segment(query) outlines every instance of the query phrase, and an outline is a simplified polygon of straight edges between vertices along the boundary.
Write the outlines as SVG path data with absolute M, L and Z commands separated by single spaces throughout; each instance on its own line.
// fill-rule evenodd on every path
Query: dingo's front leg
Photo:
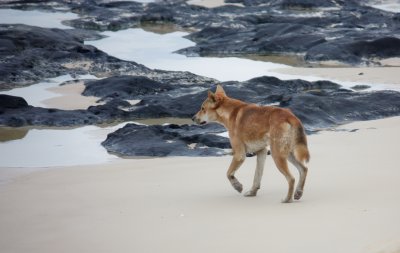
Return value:
M 241 156 L 235 155 L 234 156 L 227 172 L 227 176 L 234 189 L 236 190 L 240 193 L 242 192 L 243 188 L 242 184 L 238 181 L 234 175 L 237 170 L 243 163 L 245 159 L 245 155 L 239 155 Z
M 251 189 L 250 190 L 246 192 L 244 196 L 249 197 L 256 196 L 257 192 L 260 188 L 261 180 L 263 173 L 264 166 L 267 154 L 267 149 L 265 148 L 258 152 L 257 153 L 257 162 L 256 169 L 254 177 L 253 185 Z

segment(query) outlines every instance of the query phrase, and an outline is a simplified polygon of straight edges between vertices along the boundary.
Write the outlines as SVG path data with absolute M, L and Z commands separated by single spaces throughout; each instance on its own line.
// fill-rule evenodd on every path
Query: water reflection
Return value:
M 105 163 L 119 158 L 107 152 L 101 145 L 109 133 L 113 132 L 131 122 L 118 123 L 120 124 L 97 126 L 88 126 L 73 128 L 32 128 L 27 127 L 19 128 L 0 127 L 0 167 L 27 167 L 31 168 L 40 167 L 52 167 L 82 165 L 97 164 Z M 141 120 L 134 123 L 150 125 L 171 123 L 178 124 L 191 124 L 191 119 L 169 118 L 153 119 Z
M 0 142 L 5 142 L 13 140 L 23 139 L 27 134 L 29 130 L 28 128 L 20 128 L 4 127 L 0 127 Z
M 8 128 L 0 128 L 0 134 L 2 142 L 0 142 L 0 167 L 47 167 L 68 166 L 94 164 L 101 164 L 116 158 L 108 153 L 100 144 L 108 133 L 115 130 L 115 127 L 106 128 L 102 128 L 95 126 L 87 126 L 73 129 L 42 129 L 16 128 L 12 129 Z
M 141 22 L 141 23 L 140 27 L 145 31 L 163 35 L 164 34 L 172 33 L 174 32 L 181 31 L 185 32 L 185 30 L 172 23 L 163 23 L 145 22 Z

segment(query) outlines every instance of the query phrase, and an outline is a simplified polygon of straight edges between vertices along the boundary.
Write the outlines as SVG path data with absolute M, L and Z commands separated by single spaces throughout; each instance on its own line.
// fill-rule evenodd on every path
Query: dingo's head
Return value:
M 218 115 L 216 110 L 221 104 L 226 96 L 225 92 L 221 86 L 217 84 L 217 88 L 215 94 L 210 91 L 208 91 L 208 97 L 203 103 L 199 112 L 198 112 L 193 116 L 192 120 L 198 124 L 202 125 L 206 124 L 210 122 L 214 122 L 218 121 Z

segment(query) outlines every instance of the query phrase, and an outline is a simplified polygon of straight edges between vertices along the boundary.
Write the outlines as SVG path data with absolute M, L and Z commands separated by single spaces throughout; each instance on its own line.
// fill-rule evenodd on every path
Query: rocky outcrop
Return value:
M 112 57 L 92 46 L 84 44 L 83 39 L 90 35 L 91 31 L 84 35 L 83 31 L 73 30 L 53 29 L 36 27 L 24 25 L 4 25 L 0 24 L 0 89 L 9 89 L 18 86 L 28 85 L 39 81 L 40 80 L 65 74 L 86 74 L 88 73 L 100 76 L 109 76 L 124 73 L 146 74 L 151 71 L 144 66 L 133 62 L 123 61 L 116 58 Z
M 230 5 L 210 9 L 198 6 L 189 5 L 184 0 L 172 0 L 155 2 L 146 4 L 126 1 L 107 3 L 103 1 L 84 0 L 80 1 L 67 1 L 60 0 L 50 2 L 40 1 L 36 3 L 29 1 L 17 1 L 6 4 L 2 7 L 27 8 L 45 8 L 67 8 L 80 15 L 79 19 L 64 22 L 72 27 L 95 30 L 117 30 L 132 27 L 138 27 L 145 23 L 174 24 L 179 27 L 197 29 L 187 37 L 196 42 L 196 46 L 177 51 L 183 54 L 205 56 L 217 55 L 221 56 L 244 55 L 297 54 L 303 56 L 307 62 L 337 61 L 349 64 L 379 64 L 379 59 L 400 56 L 399 44 L 400 34 L 400 18 L 399 14 L 387 12 L 364 5 L 364 1 L 302 0 L 275 0 L 271 1 L 251 0 L 231 0 L 227 2 L 242 3 L 243 7 Z
M 175 156 L 219 156 L 227 154 L 228 151 L 224 150 L 230 148 L 229 140 L 216 134 L 223 131 L 223 129 L 215 125 L 206 126 L 184 125 L 181 126 L 172 124 L 170 125 L 160 125 L 148 126 L 133 124 L 127 124 L 126 126 L 108 135 L 106 140 L 101 144 L 110 152 L 122 156 L 130 156 L 143 157 L 150 156 L 154 157 Z
M 16 109 L 25 108 L 29 106 L 25 99 L 20 97 L 11 96 L 2 94 L 0 94 L 0 114 L 2 110 L 9 109 Z
M 82 95 L 89 96 L 94 96 L 106 98 L 136 99 L 138 99 L 146 95 L 153 95 L 159 93 L 168 91 L 174 88 L 170 85 L 161 83 L 148 78 L 143 76 L 116 76 L 107 78 L 100 80 L 90 81 L 85 83 L 86 87 Z
M 59 127 L 64 126 L 73 126 L 100 123 L 102 121 L 100 117 L 88 111 L 82 110 L 74 110 L 72 111 L 44 108 L 29 106 L 24 98 L 6 95 L 0 95 L 0 125 L 4 126 L 17 127 L 33 125 L 38 126 L 55 126 Z
M 357 64 L 362 62 L 366 59 L 382 59 L 400 56 L 400 39 L 388 34 L 381 37 L 378 35 L 365 40 L 355 39 L 350 40 L 346 38 L 337 39 L 332 42 L 327 42 L 311 48 L 306 52 L 305 59 L 308 61 L 323 61 L 336 60 L 342 62 L 352 63 Z
M 337 7 L 338 3 L 338 1 L 330 0 L 272 0 L 268 1 L 262 0 L 225 0 L 225 2 L 230 3 L 239 3 L 244 5 L 245 6 L 258 6 L 262 4 L 266 4 L 270 6 L 273 6 L 285 9 L 285 8 L 292 9 L 290 8 L 296 9 L 300 9 L 323 8 L 328 8 Z
M 356 92 L 340 88 L 337 84 L 325 81 L 315 82 L 308 82 L 300 80 L 284 81 L 269 77 L 260 77 L 244 82 L 227 82 L 222 84 L 229 96 L 256 103 L 263 104 L 273 103 L 283 107 L 290 108 L 303 122 L 308 132 L 312 132 L 339 124 L 356 120 L 365 120 L 400 115 L 400 93 L 392 91 Z M 157 94 L 150 90 L 138 94 L 143 97 L 140 103 L 133 106 L 127 101 L 113 98 L 103 105 L 89 107 L 87 110 L 75 110 L 69 111 L 28 106 L 22 98 L 3 95 L 0 100 L 5 102 L 0 104 L 0 125 L 15 126 L 33 125 L 46 126 L 70 126 L 107 123 L 145 118 L 178 117 L 191 117 L 199 108 L 202 102 L 207 96 L 206 89 L 200 87 L 198 92 L 173 96 L 167 95 L 175 90 L 166 90 Z M 215 124 L 204 126 L 175 125 L 149 126 L 130 124 L 109 135 L 103 145 L 108 151 L 123 156 L 176 156 L 180 155 L 191 156 L 211 156 L 227 154 L 229 146 L 228 139 L 215 134 L 225 131 L 223 127 Z M 127 99 L 137 95 L 131 93 Z
M 318 82 L 312 83 L 296 80 L 287 82 L 268 77 L 262 77 L 242 83 L 223 83 L 224 87 L 228 95 L 248 101 L 267 104 L 274 102 L 283 107 L 289 108 L 301 119 L 309 133 L 339 124 L 356 120 L 365 120 L 400 115 L 400 93 L 392 91 L 358 92 L 342 89 L 336 84 L 328 82 Z M 216 134 L 225 131 L 221 126 L 214 124 L 203 126 L 179 126 L 175 125 L 151 126 L 135 125 L 128 125 L 109 135 L 103 145 L 108 151 L 121 156 L 204 156 L 210 155 L 215 156 L 226 154 L 226 149 L 230 147 L 228 139 Z M 197 111 L 201 103 L 206 97 L 206 90 L 194 95 L 186 95 L 173 100 L 159 101 L 158 106 L 153 101 L 147 104 L 138 105 L 134 112 L 135 114 L 148 117 L 177 116 L 189 117 Z M 287 90 L 282 88 L 286 86 Z
M 119 78 L 113 77 L 95 81 L 87 82 L 88 93 L 103 97 L 107 103 L 103 105 L 92 106 L 85 110 L 78 110 L 66 111 L 54 109 L 38 108 L 27 106 L 20 108 L 3 108 L 0 117 L 0 125 L 13 125 L 17 117 L 20 125 L 69 126 L 110 122 L 125 120 L 134 120 L 152 118 L 174 117 L 181 118 L 190 118 L 197 112 L 207 95 L 207 90 L 214 87 L 207 83 L 199 83 L 199 85 L 181 86 L 158 82 L 151 88 L 148 84 L 155 82 L 149 79 L 138 76 L 123 76 Z M 249 102 L 264 105 L 272 104 L 289 108 L 295 112 L 304 123 L 306 127 L 310 131 L 321 128 L 328 127 L 350 121 L 373 119 L 388 116 L 400 115 L 400 92 L 389 91 L 357 92 L 341 88 L 338 84 L 327 81 L 308 82 L 303 80 L 293 80 L 285 81 L 272 77 L 265 76 L 242 82 L 227 82 L 221 83 L 229 96 Z M 132 105 L 128 100 L 137 99 L 138 103 Z
M 115 79 L 108 79 L 109 82 L 120 83 L 119 80 L 123 79 L 122 75 L 133 75 L 140 79 L 135 82 L 143 82 L 147 78 L 148 80 L 147 85 L 155 85 L 156 82 L 166 83 L 170 85 L 187 85 L 203 83 L 211 84 L 216 82 L 216 80 L 196 75 L 188 72 L 153 70 L 131 61 L 126 61 L 110 56 L 94 47 L 90 45 L 85 45 L 83 40 L 88 37 L 96 37 L 97 34 L 89 31 L 86 33 L 81 30 L 71 29 L 54 29 L 35 27 L 24 25 L 0 25 L 0 90 L 10 89 L 20 86 L 24 86 L 32 84 L 40 80 L 65 74 L 69 74 L 73 76 L 77 74 L 90 74 L 102 77 L 112 76 Z M 102 81 L 96 83 L 96 88 L 92 87 L 87 89 L 86 93 L 95 95 L 101 85 Z
M 129 75 L 116 76 L 99 80 L 86 81 L 85 84 L 86 87 L 82 95 L 100 97 L 104 100 L 109 100 L 115 98 L 130 100 L 144 99 L 150 97 L 155 96 L 159 97 L 160 93 L 167 98 L 195 92 L 200 89 L 204 89 L 211 86 L 211 84 L 218 82 L 215 80 L 199 76 L 186 72 L 169 72 L 169 75 L 165 75 L 156 71 L 157 75 L 151 75 L 151 80 L 149 77 L 132 75 L 128 76 Z
M 108 123 L 119 121 L 132 121 L 140 119 L 170 117 L 190 118 L 197 112 L 201 104 L 207 96 L 207 84 L 199 85 L 182 86 L 159 82 L 151 89 L 148 84 L 155 81 L 135 76 L 123 76 L 118 79 L 113 77 L 95 81 L 90 81 L 87 85 L 99 96 L 104 96 L 106 104 L 90 107 L 86 110 L 64 110 L 41 108 L 29 106 L 22 98 L 3 95 L 0 98 L 0 124 L 13 127 L 30 125 L 45 126 L 73 126 Z M 342 88 L 337 84 L 327 81 L 309 82 L 302 80 L 283 81 L 272 77 L 260 77 L 243 82 L 228 82 L 222 83 L 228 95 L 248 102 L 266 105 L 271 104 L 278 106 L 289 108 L 302 120 L 308 132 L 314 132 L 320 129 L 351 121 L 374 119 L 391 116 L 400 115 L 400 92 L 390 91 L 356 92 Z M 132 124 L 125 127 L 108 136 L 103 144 L 106 149 L 113 153 L 123 156 L 168 156 L 185 155 L 192 156 L 221 155 L 226 153 L 225 149 L 229 147 L 229 140 L 215 134 L 225 131 L 220 125 L 194 126 L 180 126 L 174 125 L 152 126 L 136 125 Z M 126 100 L 139 99 L 139 103 L 133 105 Z M 110 94 L 111 90 L 119 95 Z

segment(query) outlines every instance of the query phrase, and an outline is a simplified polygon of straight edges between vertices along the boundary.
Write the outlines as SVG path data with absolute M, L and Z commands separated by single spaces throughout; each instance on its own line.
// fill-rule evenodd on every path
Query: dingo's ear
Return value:
M 208 94 L 208 100 L 209 98 L 212 102 L 216 102 L 216 98 L 214 93 L 212 93 L 209 89 Z
M 226 94 L 224 90 L 221 85 L 217 85 L 216 91 L 215 93 L 215 97 L 216 101 L 223 101 L 226 96 Z
M 216 90 L 216 95 L 221 96 L 226 96 L 226 94 L 224 90 L 220 84 L 218 84 Z

